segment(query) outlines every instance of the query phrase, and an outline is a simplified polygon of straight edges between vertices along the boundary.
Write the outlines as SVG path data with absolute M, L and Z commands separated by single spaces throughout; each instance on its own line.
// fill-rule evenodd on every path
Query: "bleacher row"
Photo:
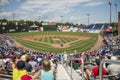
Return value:
M 95 29 L 99 30 L 106 29 L 109 27 L 109 24 L 92 24 L 88 26 L 88 29 Z

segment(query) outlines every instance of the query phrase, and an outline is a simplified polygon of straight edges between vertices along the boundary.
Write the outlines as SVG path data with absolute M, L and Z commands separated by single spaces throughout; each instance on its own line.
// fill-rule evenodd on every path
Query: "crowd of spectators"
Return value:
M 86 73 L 87 79 L 94 80 L 98 75 L 99 77 L 99 68 L 101 60 L 120 60 L 120 52 L 117 51 L 120 50 L 120 46 L 119 48 L 120 44 L 118 43 L 120 39 L 120 37 L 118 36 L 116 37 L 104 37 L 103 39 L 103 43 L 101 43 L 102 45 L 100 49 L 96 51 L 93 49 L 89 51 L 79 53 L 73 54 L 74 59 L 75 58 L 78 58 L 78 60 L 74 60 L 74 63 L 79 63 L 81 64 L 83 59 L 84 64 L 85 63 L 90 63 L 84 66 L 84 72 Z M 112 64 L 108 63 L 106 63 L 103 65 L 102 74 L 103 75 L 116 75 L 120 73 L 120 66 L 119 64 L 115 64 L 111 63 Z M 82 67 L 83 67 L 82 65 L 80 68 L 82 71 Z
M 12 39 L 11 39 L 4 35 L 0 35 L 0 68 L 3 69 L 9 70 L 8 72 L 12 71 L 11 72 L 12 76 L 13 76 L 13 80 L 18 80 L 16 79 L 24 78 L 26 74 L 27 77 L 28 75 L 28 73 L 37 73 L 31 78 L 42 78 L 40 79 L 43 80 L 47 80 L 49 79 L 44 79 L 44 76 L 49 75 L 52 73 L 54 74 L 48 77 L 50 78 L 52 79 L 50 80 L 55 80 L 51 78 L 53 77 L 55 78 L 55 74 L 57 67 L 57 63 L 61 61 L 62 57 L 62 55 L 49 53 L 48 52 L 46 53 L 42 53 L 37 51 L 33 51 L 27 50 L 21 47 L 16 47 L 13 43 Z M 40 74 L 39 77 L 36 77 L 40 72 L 42 77 L 40 77 Z M 49 70 L 53 70 L 51 71 L 49 73 Z M 50 69 L 48 68 L 49 66 L 50 68 Z M 2 69 L 1 72 L 2 74 Z M 7 73 L 9 74 L 11 73 Z
M 32 79 L 41 78 L 41 80 L 48 80 L 49 77 L 49 80 L 55 80 L 57 68 L 57 64 L 60 63 L 61 63 L 62 59 L 65 64 L 66 64 L 68 60 L 68 56 L 72 57 L 71 56 L 71 54 L 69 55 L 65 53 L 66 54 L 61 54 L 45 53 L 40 52 L 36 51 L 32 51 L 25 49 L 21 47 L 17 47 L 14 45 L 13 44 L 14 42 L 8 37 L 4 35 L 0 35 L 0 68 L 0 73 L 2 73 L 2 69 L 11 70 L 12 72 L 13 80 L 20 79 L 24 78 L 23 79 L 27 77 Z M 86 65 L 84 71 L 85 69 L 86 76 L 87 74 L 87 79 L 91 79 L 93 80 L 93 78 L 95 79 L 99 74 L 99 65 L 101 60 L 106 59 L 116 59 L 111 57 L 114 55 L 115 51 L 119 49 L 120 47 L 120 38 L 119 36 L 115 37 L 104 37 L 103 42 L 103 43 L 102 47 L 98 50 L 96 51 L 93 49 L 89 51 L 83 52 L 77 52 L 75 49 L 75 51 L 72 55 L 73 58 L 78 58 L 80 59 L 73 61 L 76 63 L 82 63 L 83 60 L 86 64 L 86 62 L 90 62 L 94 64 L 95 65 Z M 104 75 L 111 74 L 113 74 L 111 75 L 120 73 L 120 69 L 119 65 L 113 64 L 106 64 L 108 63 L 104 64 L 102 74 Z M 32 76 L 29 76 L 29 73 L 36 73 Z M 43 77 L 45 76 L 48 76 L 48 78 Z M 120 59 L 118 56 L 117 59 Z M 9 72 L 8 74 L 10 74 Z M 115 67 L 117 68 L 114 68 Z

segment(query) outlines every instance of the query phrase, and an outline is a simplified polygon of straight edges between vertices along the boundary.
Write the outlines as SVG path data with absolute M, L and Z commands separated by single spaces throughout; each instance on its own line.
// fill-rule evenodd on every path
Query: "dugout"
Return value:
M 56 31 L 57 29 L 56 23 L 54 22 L 45 22 L 47 23 L 42 23 L 43 30 L 46 31 Z
M 39 32 L 40 31 L 40 27 L 34 24 L 33 25 L 29 27 L 29 32 Z

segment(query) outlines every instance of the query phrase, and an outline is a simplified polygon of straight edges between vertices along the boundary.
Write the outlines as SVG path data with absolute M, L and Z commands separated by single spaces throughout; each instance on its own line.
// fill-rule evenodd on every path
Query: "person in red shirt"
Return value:
M 78 61 L 78 63 L 82 63 L 82 59 L 78 59 L 77 63 Z
M 23 75 L 20 80 L 33 80 L 31 76 L 29 75 Z
M 96 66 L 94 68 L 93 66 L 92 73 L 95 79 L 98 75 L 99 77 L 99 69 L 100 61 L 101 60 L 97 59 L 94 61 L 96 62 Z M 107 75 L 107 71 L 103 66 L 102 71 L 102 75 Z

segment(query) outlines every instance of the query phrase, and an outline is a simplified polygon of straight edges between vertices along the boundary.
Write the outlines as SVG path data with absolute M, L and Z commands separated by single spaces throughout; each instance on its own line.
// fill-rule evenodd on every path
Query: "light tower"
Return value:
M 117 7 L 117 3 L 115 3 L 116 13 L 115 17 L 116 15 L 116 24 L 117 22 L 117 18 L 118 20 L 117 15 L 118 14 Z
M 89 25 L 89 18 L 90 14 L 89 13 L 87 14 L 88 18 L 88 27 Z
M 12 17 L 13 15 L 13 22 L 14 20 L 15 14 L 13 12 Z
M 38 23 L 40 20 L 40 16 L 38 16 Z
M 63 16 L 61 16 L 61 23 L 63 23 Z
M 111 14 L 112 16 L 111 12 L 111 8 L 112 2 L 109 0 L 108 3 L 110 7 L 110 26 L 111 24 Z

